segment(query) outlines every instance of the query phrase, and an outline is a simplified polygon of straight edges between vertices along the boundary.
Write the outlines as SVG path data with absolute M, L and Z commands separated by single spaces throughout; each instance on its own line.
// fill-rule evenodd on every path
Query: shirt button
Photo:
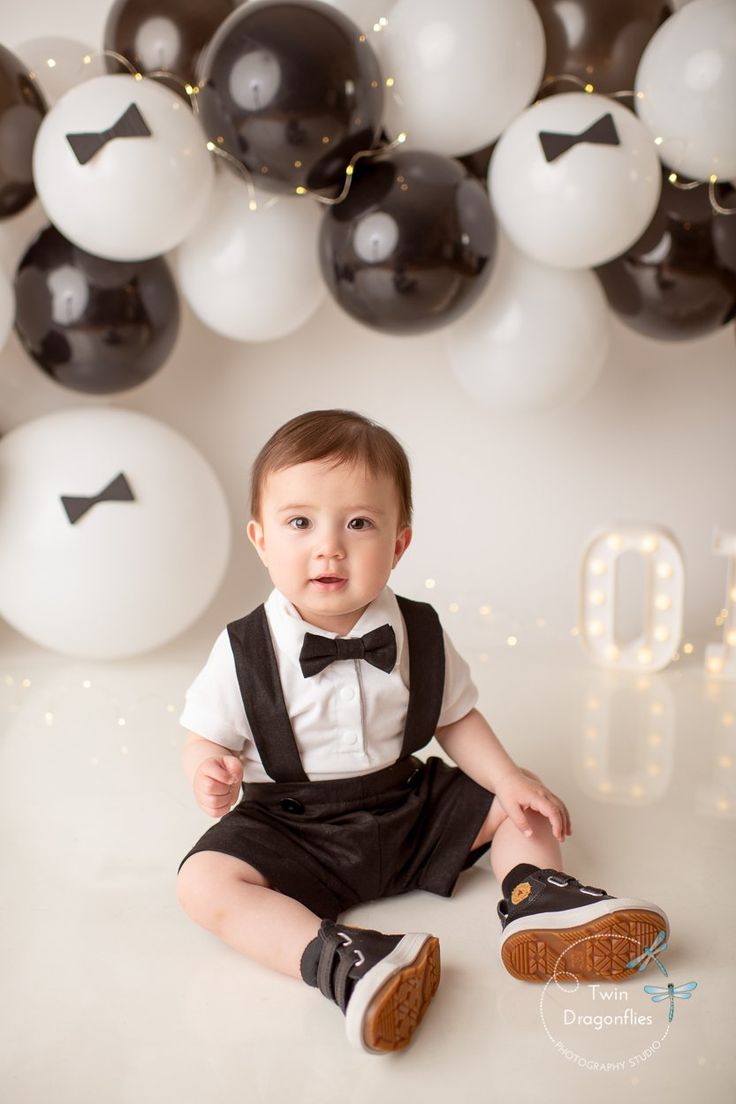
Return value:
M 343 687 L 340 691 L 340 698 L 344 701 L 350 701 L 354 699 L 355 695 L 355 690 L 350 687 Z
M 358 741 L 358 734 L 354 732 L 345 732 L 343 735 L 343 739 L 345 743 L 351 745 L 355 745 Z

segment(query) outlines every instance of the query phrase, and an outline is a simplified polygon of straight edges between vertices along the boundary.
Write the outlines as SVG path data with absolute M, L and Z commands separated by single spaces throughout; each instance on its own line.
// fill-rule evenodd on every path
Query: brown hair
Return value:
M 399 501 L 399 530 L 410 525 L 412 517 L 411 478 L 408 457 L 398 440 L 384 427 L 353 411 L 337 409 L 311 411 L 295 417 L 277 429 L 258 454 L 251 469 L 251 516 L 260 523 L 262 489 L 269 474 L 301 463 L 334 457 L 334 465 L 363 463 L 371 474 L 385 473 L 393 478 Z

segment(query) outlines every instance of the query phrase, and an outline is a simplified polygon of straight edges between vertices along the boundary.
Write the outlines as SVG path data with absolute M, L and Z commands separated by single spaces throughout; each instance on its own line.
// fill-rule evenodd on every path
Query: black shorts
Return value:
M 443 896 L 451 896 L 459 874 L 489 850 L 490 842 L 471 851 L 472 845 L 490 809 L 494 795 L 436 756 L 424 762 L 411 755 L 378 772 L 351 778 L 300 783 L 244 783 L 242 801 L 205 833 L 180 863 L 199 851 L 213 851 L 235 856 L 256 868 L 274 888 L 302 903 L 321 918 L 336 919 L 344 910 L 363 902 L 421 889 Z

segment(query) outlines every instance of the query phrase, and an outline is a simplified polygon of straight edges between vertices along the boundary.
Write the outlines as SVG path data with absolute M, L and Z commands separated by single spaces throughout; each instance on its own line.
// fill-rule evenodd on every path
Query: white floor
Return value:
M 387 931 L 428 930 L 440 936 L 443 983 L 410 1049 L 377 1059 L 349 1049 L 340 1012 L 316 991 L 251 963 L 193 924 L 176 904 L 175 873 L 180 859 L 210 822 L 195 806 L 178 760 L 182 736 L 177 721 L 182 695 L 207 647 L 175 646 L 131 662 L 107 664 L 67 660 L 36 649 L 5 628 L 0 633 L 0 837 L 2 849 L 1 911 L 0 1096 L 5 1104 L 197 1104 L 209 1100 L 331 1102 L 490 1101 L 618 1101 L 731 1103 L 735 1100 L 733 931 L 736 920 L 736 684 L 711 681 L 702 675 L 702 646 L 666 671 L 647 678 L 607 674 L 590 666 L 576 641 L 534 649 L 498 647 L 474 667 L 484 712 L 519 763 L 532 768 L 569 804 L 574 833 L 564 847 L 565 868 L 586 883 L 660 903 L 671 919 L 671 944 L 662 957 L 668 977 L 652 965 L 624 985 L 564 992 L 514 981 L 498 962 L 497 885 L 487 862 L 463 876 L 451 901 L 420 893 L 357 908 L 346 918 Z M 676 999 L 673 1023 L 667 1021 L 668 1001 L 652 1002 L 642 985 L 668 984 L 698 983 L 689 1000 Z

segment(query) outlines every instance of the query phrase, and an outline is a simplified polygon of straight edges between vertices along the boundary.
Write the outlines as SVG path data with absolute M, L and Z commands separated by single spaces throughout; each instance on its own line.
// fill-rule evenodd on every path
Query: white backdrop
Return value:
M 182 326 L 175 350 L 163 369 L 141 388 L 103 401 L 151 414 L 186 435 L 210 461 L 225 488 L 235 524 L 234 554 L 220 593 L 192 634 L 209 637 L 224 621 L 249 609 L 266 594 L 269 582 L 246 537 L 249 465 L 260 447 L 277 425 L 303 410 L 337 406 L 356 409 L 391 428 L 407 448 L 414 472 L 415 512 L 414 543 L 392 578 L 394 589 L 415 597 L 431 597 L 444 616 L 456 617 L 461 638 L 477 623 L 478 607 L 488 603 L 518 635 L 534 633 L 537 618 L 545 618 L 551 638 L 565 638 L 576 619 L 578 565 L 589 532 L 610 521 L 647 521 L 671 528 L 682 546 L 686 565 L 685 636 L 720 639 L 713 622 L 725 596 L 725 560 L 711 555 L 712 526 L 736 529 L 736 355 L 734 327 L 694 342 L 661 343 L 639 337 L 614 320 L 611 350 L 599 381 L 583 399 L 567 410 L 525 418 L 494 417 L 464 395 L 452 374 L 438 335 L 395 339 L 361 327 L 328 301 L 302 330 L 285 339 L 264 345 L 241 345 L 217 336 L 197 321 L 182 301 Z M 65 389 L 49 380 L 26 356 L 14 336 L 0 355 L 0 433 L 55 409 L 103 402 Z M 40 35 L 62 35 L 98 45 L 109 5 L 106 0 L 71 0 L 63 6 L 47 0 L 26 0 L 0 16 L 0 41 L 9 48 Z M 0 226 L 0 263 L 10 275 L 45 218 L 38 204 Z M 438 583 L 431 594 L 424 588 L 427 577 Z M 452 616 L 444 612 L 453 601 L 460 607 Z

